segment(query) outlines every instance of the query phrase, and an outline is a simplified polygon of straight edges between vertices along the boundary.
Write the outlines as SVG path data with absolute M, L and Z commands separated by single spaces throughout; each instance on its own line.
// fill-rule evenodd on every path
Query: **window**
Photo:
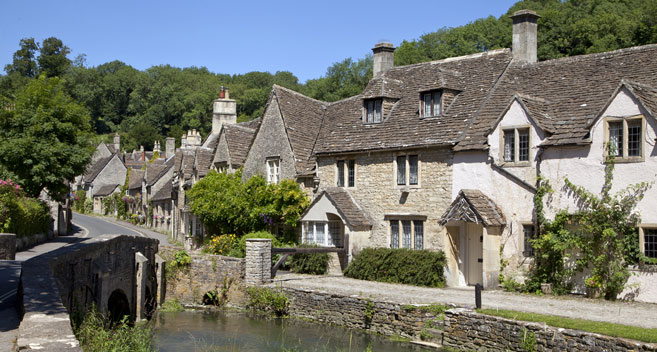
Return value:
M 228 168 L 226 162 L 218 162 L 215 164 L 215 168 L 218 173 L 226 173 Z
M 657 228 L 643 228 L 644 244 L 644 255 L 650 258 L 657 258 Z
M 303 223 L 302 229 L 303 233 L 303 242 L 309 244 L 314 244 L 322 246 L 337 247 L 342 247 L 343 245 L 342 239 L 343 223 L 337 219 L 333 221 L 323 222 L 308 221 Z
M 441 91 L 433 91 L 431 92 L 426 92 L 421 94 L 421 109 L 420 109 L 422 117 L 432 117 L 439 116 L 441 112 L 441 104 L 440 106 L 441 98 Z
M 267 162 L 267 179 L 268 183 L 277 184 L 280 182 L 280 160 L 278 159 L 268 159 Z
M 531 240 L 535 238 L 535 226 L 532 224 L 525 224 L 527 225 L 523 225 L 524 242 L 524 246 L 523 255 L 526 257 L 533 257 L 534 255 L 534 250 L 533 246 L 530 241 Z
M 530 158 L 530 132 L 529 128 L 514 128 L 510 129 L 504 129 L 503 132 L 502 158 L 506 163 L 523 162 L 528 162 Z
M 419 181 L 419 160 L 418 155 L 401 155 L 396 157 L 396 162 L 397 170 L 396 175 L 397 181 L 397 185 L 418 185 Z
M 606 123 L 606 128 L 608 148 L 607 155 L 623 159 L 638 159 L 643 157 L 643 128 L 644 119 L 640 116 L 627 119 L 608 119 Z
M 348 187 L 355 187 L 355 160 L 338 160 L 336 165 L 337 169 L 337 187 L 345 187 L 345 180 Z
M 390 230 L 391 242 L 390 244 L 391 248 L 403 248 L 420 250 L 423 249 L 423 241 L 424 237 L 423 226 L 423 220 L 395 220 L 390 220 Z
M 380 123 L 382 120 L 382 102 L 381 98 L 376 100 L 369 100 L 365 101 L 365 114 L 364 123 Z

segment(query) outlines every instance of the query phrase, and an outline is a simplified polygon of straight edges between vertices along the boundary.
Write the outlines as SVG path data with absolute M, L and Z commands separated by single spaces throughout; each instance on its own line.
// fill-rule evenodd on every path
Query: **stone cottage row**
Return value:
M 203 227 L 186 208 L 184 192 L 211 169 L 230 173 L 242 167 L 244 178 L 261 173 L 270 183 L 293 178 L 314 200 L 302 219 L 300 237 L 303 242 L 348 248 L 347 260 L 366 246 L 443 250 L 449 259 L 445 273 L 450 286 L 480 285 L 497 287 L 501 260 L 509 261 L 505 274 L 520 279 L 534 256 L 528 241 L 536 230 L 533 199 L 539 174 L 550 182 L 555 190 L 548 216 L 557 209 L 576 210 L 576 204 L 562 189 L 565 177 L 597 194 L 601 189 L 610 149 L 617 159 L 614 189 L 621 189 L 632 183 L 657 180 L 657 44 L 602 53 L 538 62 L 537 57 L 537 15 L 530 11 L 517 11 L 513 17 L 513 48 L 399 67 L 393 67 L 394 47 L 386 42 L 374 46 L 374 76 L 361 94 L 336 102 L 322 102 L 274 85 L 262 117 L 247 123 L 236 124 L 235 103 L 224 89 L 214 104 L 212 133 L 203 143 L 192 130 L 180 149 L 147 166 L 141 181 L 141 205 L 152 200 L 155 215 L 163 215 L 175 237 L 189 243 L 203 233 Z M 657 189 L 652 187 L 638 206 L 642 219 L 639 231 L 641 251 L 649 257 L 657 258 Z M 651 275 L 641 277 L 637 298 L 657 297 L 657 286 Z M 119 164 L 115 153 L 107 163 Z M 165 180 L 161 186 L 157 174 Z

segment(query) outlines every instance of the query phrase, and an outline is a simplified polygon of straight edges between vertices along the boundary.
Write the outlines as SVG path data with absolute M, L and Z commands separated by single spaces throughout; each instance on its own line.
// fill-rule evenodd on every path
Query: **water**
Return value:
M 158 312 L 155 321 L 154 329 L 157 347 L 162 351 L 274 351 L 278 352 L 297 351 L 357 352 L 366 351 L 369 345 L 371 351 L 383 352 L 402 351 L 424 351 L 421 347 L 404 342 L 394 342 L 386 337 L 344 328 L 307 322 L 295 319 L 283 319 L 265 318 L 239 312 L 178 312 L 174 313 Z

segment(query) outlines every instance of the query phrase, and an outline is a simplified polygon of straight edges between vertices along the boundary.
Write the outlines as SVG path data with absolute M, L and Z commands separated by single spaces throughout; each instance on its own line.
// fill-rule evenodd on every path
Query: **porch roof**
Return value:
M 440 224 L 444 226 L 447 222 L 454 221 L 461 221 L 479 223 L 486 227 L 493 226 L 502 226 L 506 224 L 505 218 L 501 210 L 492 200 L 479 190 L 467 189 L 463 189 L 459 193 L 448 209 L 441 217 Z
M 329 187 L 320 193 L 313 201 L 306 212 L 300 217 L 303 218 L 310 210 L 322 197 L 326 197 L 335 207 L 339 214 L 349 227 L 356 228 L 369 227 L 373 226 L 364 210 L 360 207 L 349 193 L 340 187 Z

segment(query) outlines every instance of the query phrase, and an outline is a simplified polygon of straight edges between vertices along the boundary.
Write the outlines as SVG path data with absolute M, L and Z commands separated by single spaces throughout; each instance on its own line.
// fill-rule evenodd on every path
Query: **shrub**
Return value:
M 48 233 L 51 221 L 49 206 L 42 201 L 25 196 L 19 185 L 15 184 L 10 180 L 0 180 L 0 231 L 4 232 L 13 233 L 20 237 L 30 236 L 41 233 Z
M 94 205 L 93 199 L 89 198 L 86 198 L 84 202 L 84 213 L 92 213 L 93 211 L 93 203 Z
M 269 312 L 279 317 L 283 317 L 288 315 L 289 298 L 281 291 L 267 287 L 247 287 L 246 291 L 248 299 L 246 306 L 250 309 L 258 311 Z
M 184 308 L 180 302 L 175 298 L 171 300 L 165 300 L 165 301 L 161 306 L 158 311 L 167 312 L 179 312 L 184 310 Z
M 319 275 L 323 275 L 328 271 L 329 257 L 329 253 L 300 253 L 292 256 L 289 263 L 291 270 L 297 273 Z M 318 246 L 312 245 L 300 245 L 299 248 L 313 248 Z
M 365 280 L 406 284 L 431 287 L 443 287 L 445 283 L 444 272 L 445 254 L 441 251 L 415 250 L 380 248 L 365 248 L 352 261 L 344 273 L 348 277 Z
M 257 238 L 272 239 L 272 247 L 280 247 L 282 244 L 274 235 L 266 231 L 259 231 L 257 232 L 252 232 L 247 234 L 243 236 L 237 241 L 237 245 L 231 251 L 229 255 L 234 257 L 243 258 L 246 256 L 246 239 Z
M 204 252 L 213 254 L 218 255 L 229 255 L 233 249 L 238 244 L 238 240 L 234 234 L 224 234 L 226 235 L 213 236 L 209 238 L 205 245 L 203 249 Z
M 153 339 L 153 335 L 151 330 L 148 326 L 139 324 L 131 326 L 126 317 L 116 324 L 112 324 L 97 311 L 94 306 L 85 316 L 80 326 L 74 331 L 80 343 L 80 345 L 84 351 L 114 351 L 119 352 L 123 351 L 130 352 L 135 351 L 139 352 L 144 351 L 155 351 L 152 345 Z
M 184 250 L 180 250 L 175 253 L 173 261 L 171 262 L 171 266 L 176 267 L 185 267 L 191 264 L 191 256 Z
M 74 192 L 74 193 L 73 210 L 79 213 L 85 213 L 85 209 L 84 205 L 87 198 L 85 190 L 78 190 Z

